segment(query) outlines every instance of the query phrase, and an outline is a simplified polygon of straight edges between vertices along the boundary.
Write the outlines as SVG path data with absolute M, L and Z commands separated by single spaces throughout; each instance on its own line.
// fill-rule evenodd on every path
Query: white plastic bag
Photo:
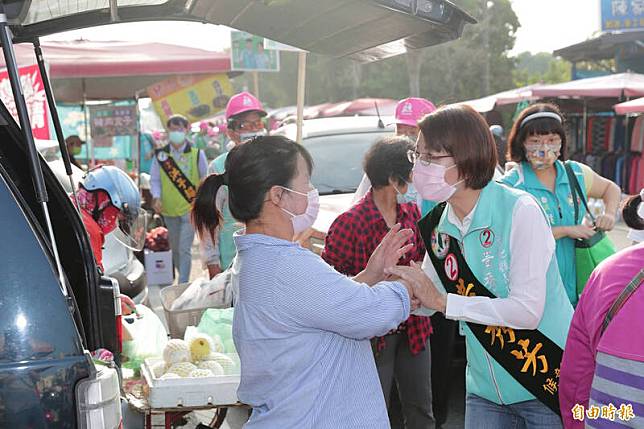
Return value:
M 171 306 L 171 311 L 205 308 L 223 308 L 230 307 L 232 303 L 231 273 L 229 269 L 209 280 L 202 278 L 196 280 L 178 297 L 174 301 Z
M 157 315 L 149 308 L 143 305 L 136 305 L 137 313 L 122 317 L 123 331 L 123 348 L 122 357 L 129 362 L 126 366 L 137 370 L 145 358 L 161 356 L 167 343 L 167 332 L 163 324 Z

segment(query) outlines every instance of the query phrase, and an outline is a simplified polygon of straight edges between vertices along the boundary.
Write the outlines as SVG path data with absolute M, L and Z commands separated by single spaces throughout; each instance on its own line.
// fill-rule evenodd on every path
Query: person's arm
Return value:
M 468 297 L 454 294 L 447 294 L 445 315 L 450 319 L 467 321 L 487 325 L 504 326 L 516 329 L 536 329 L 542 319 L 546 298 L 546 281 L 548 269 L 554 255 L 555 243 L 544 215 L 534 199 L 527 196 L 521 198 L 515 207 L 512 217 L 513 225 L 510 238 L 510 290 L 507 298 Z
M 208 233 L 200 242 L 200 250 L 202 262 L 202 267 L 208 270 L 211 279 L 215 275 L 221 272 L 220 261 L 220 255 L 218 243 L 213 241 Z
M 559 399 L 562 417 L 564 425 L 567 429 L 584 429 L 584 422 L 572 419 L 572 408 L 579 404 L 587 408 L 595 367 L 595 352 L 592 347 L 587 325 L 585 319 L 585 295 L 580 301 L 576 309 L 570 326 L 561 364 L 559 387 Z
M 574 225 L 554 227 L 552 229 L 552 233 L 555 240 L 562 238 L 567 237 L 575 239 L 587 239 L 593 236 L 596 231 L 591 227 L 584 224 L 580 224 L 578 225 Z
M 360 270 L 355 269 L 354 260 L 356 256 L 354 246 L 358 239 L 354 235 L 357 228 L 357 220 L 348 212 L 344 212 L 337 217 L 330 226 L 325 239 L 325 244 L 321 256 L 323 260 L 337 271 L 350 276 L 357 275 Z
M 603 200 L 605 207 L 605 213 L 596 217 L 595 224 L 598 229 L 606 231 L 612 230 L 615 224 L 615 220 L 621 197 L 621 190 L 615 183 L 601 176 L 595 172 L 592 172 L 592 180 L 591 187 L 588 189 L 587 194 L 589 198 L 598 198 Z
M 198 163 L 199 173 L 200 179 L 201 179 L 205 178 L 208 174 L 208 162 L 204 151 L 199 149 L 198 154 Z
M 282 311 L 285 318 L 302 327 L 330 331 L 349 338 L 361 340 L 383 335 L 408 318 L 410 311 L 410 299 L 407 287 L 401 282 L 381 282 L 372 287 L 356 282 L 335 270 L 309 251 L 302 250 L 297 254 L 282 258 L 277 262 L 275 271 L 280 277 L 271 279 L 277 287 L 273 305 Z

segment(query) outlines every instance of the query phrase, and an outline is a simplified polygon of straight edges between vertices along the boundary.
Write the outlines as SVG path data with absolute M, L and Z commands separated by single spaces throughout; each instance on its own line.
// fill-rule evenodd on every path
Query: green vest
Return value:
M 544 210 L 552 227 L 578 225 L 583 221 L 584 209 L 581 201 L 578 197 L 578 204 L 580 208 L 578 219 L 574 219 L 574 204 L 570 184 L 562 161 L 556 161 L 557 174 L 554 193 L 546 188 L 539 180 L 531 166 L 528 162 L 523 162 L 504 176 L 503 182 L 518 189 L 528 192 L 534 196 Z M 578 300 L 576 282 L 575 240 L 567 236 L 556 240 L 556 252 L 559 271 L 567 294 L 572 304 L 576 306 Z M 587 198 L 585 183 L 581 166 L 576 162 L 570 160 L 570 165 L 578 180 L 585 198 Z
M 512 225 L 512 214 L 517 201 L 524 193 L 492 181 L 482 191 L 468 232 L 463 236 L 458 228 L 450 222 L 447 215 L 449 208 L 443 213 L 437 230 L 456 238 L 461 246 L 465 258 L 473 273 L 481 283 L 499 298 L 506 298 L 509 294 L 510 269 L 512 255 L 510 251 L 510 236 Z M 488 354 L 465 323 L 460 323 L 466 337 L 467 362 L 466 375 L 466 387 L 468 392 L 498 404 L 512 404 L 536 398 L 523 387 L 500 365 Z M 562 348 L 564 347 L 573 313 L 573 309 L 563 289 L 557 268 L 556 259 L 552 258 L 547 274 L 546 301 L 542 318 L 538 328 L 541 332 Z M 524 243 L 527 248 L 531 243 Z
M 229 267 L 236 254 L 236 247 L 233 238 L 233 234 L 242 228 L 237 220 L 231 214 L 228 202 L 228 187 L 224 186 L 224 191 L 226 195 L 224 206 L 222 210 L 223 220 L 223 224 L 219 231 L 219 236 L 218 234 L 220 257 L 220 265 L 223 270 Z M 226 152 L 215 159 L 211 165 L 212 173 L 221 174 L 225 171 L 225 162 L 229 152 Z
M 192 206 L 176 188 L 164 170 L 160 167 L 160 175 L 162 188 L 161 193 L 162 207 L 163 205 L 162 213 L 164 216 L 175 217 L 179 217 L 188 213 Z M 199 156 L 199 150 L 187 144 L 182 157 L 179 159 L 174 158 L 179 168 L 195 187 L 198 187 L 200 179 L 198 164 Z M 170 155 L 171 151 L 169 145 L 162 149 Z

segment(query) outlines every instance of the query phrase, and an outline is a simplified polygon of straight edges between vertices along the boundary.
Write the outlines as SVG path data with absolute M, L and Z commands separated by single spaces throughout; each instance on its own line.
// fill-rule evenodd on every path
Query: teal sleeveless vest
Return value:
M 469 231 L 463 236 L 458 228 L 449 221 L 447 215 L 449 208 L 443 213 L 437 231 L 457 238 L 463 250 L 463 254 L 474 275 L 492 292 L 499 298 L 505 298 L 509 295 L 511 258 L 510 247 L 510 236 L 512 225 L 512 214 L 517 201 L 525 193 L 492 181 L 482 191 Z M 467 354 L 466 384 L 467 392 L 499 404 L 510 404 L 537 399 L 523 387 L 487 353 L 464 322 L 460 324 L 465 333 Z M 546 301 L 542 318 L 538 328 L 541 332 L 562 348 L 564 347 L 573 312 L 572 307 L 564 291 L 559 275 L 555 258 L 553 258 L 547 271 Z M 531 243 L 524 243 L 528 248 Z
M 581 224 L 584 214 L 583 206 L 580 199 L 578 203 L 580 208 L 578 219 L 574 219 L 574 204 L 570 184 L 562 161 L 556 161 L 557 174 L 554 193 L 546 188 L 539 180 L 528 162 L 523 162 L 504 176 L 503 182 L 518 189 L 528 192 L 534 196 L 544 210 L 552 227 L 563 226 L 569 226 Z M 566 292 L 571 303 L 576 306 L 578 300 L 576 282 L 575 243 L 574 238 L 564 237 L 556 240 L 556 251 L 558 267 Z M 577 162 L 569 161 L 586 198 L 586 189 L 581 167 Z
M 233 234 L 237 231 L 242 228 L 239 224 L 233 217 L 230 210 L 227 197 L 222 211 L 223 219 L 223 224 L 219 232 L 220 267 L 224 270 L 229 267 L 236 254 L 236 247 L 233 238 Z M 227 152 L 217 157 L 213 162 L 214 173 L 221 174 L 225 171 L 225 162 L 229 152 Z M 228 193 L 228 186 L 224 187 L 226 193 Z

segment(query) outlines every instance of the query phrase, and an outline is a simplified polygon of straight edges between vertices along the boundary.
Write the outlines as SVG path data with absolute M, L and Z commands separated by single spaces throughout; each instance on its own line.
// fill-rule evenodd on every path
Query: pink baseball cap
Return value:
M 227 104 L 225 115 L 227 120 L 240 114 L 251 111 L 257 111 L 262 116 L 267 116 L 260 101 L 254 96 L 248 92 L 244 91 L 231 97 Z
M 401 124 L 416 127 L 418 121 L 428 114 L 436 110 L 435 104 L 425 99 L 412 97 L 401 100 L 397 105 L 395 115 L 395 120 L 396 124 Z

